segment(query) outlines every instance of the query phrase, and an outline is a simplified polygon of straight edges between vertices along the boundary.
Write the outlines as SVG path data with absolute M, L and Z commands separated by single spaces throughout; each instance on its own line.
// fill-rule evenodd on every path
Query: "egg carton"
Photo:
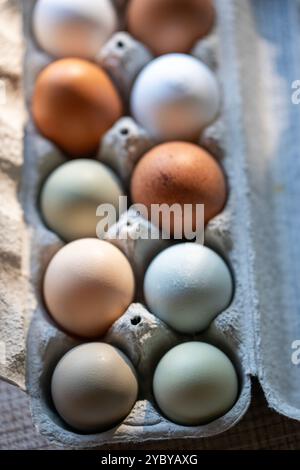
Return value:
M 219 119 L 202 134 L 199 143 L 210 151 L 223 164 L 230 188 L 229 200 L 223 212 L 208 223 L 205 235 L 206 244 L 221 254 L 231 266 L 235 279 L 235 295 L 229 308 L 217 317 L 205 334 L 187 337 L 176 333 L 151 314 L 143 304 L 142 287 L 144 273 L 152 258 L 170 243 L 162 240 L 135 240 L 134 233 L 149 230 L 149 224 L 132 210 L 123 216 L 107 235 L 107 240 L 117 245 L 130 260 L 138 282 L 137 300 L 109 330 L 104 340 L 122 349 L 132 361 L 138 373 L 140 385 L 139 397 L 129 416 L 115 428 L 99 434 L 85 435 L 74 432 L 60 419 L 52 404 L 49 385 L 52 372 L 60 357 L 79 342 L 58 329 L 45 310 L 41 296 L 43 274 L 49 261 L 62 245 L 62 241 L 43 224 L 38 207 L 39 192 L 43 182 L 51 171 L 65 161 L 65 157 L 48 141 L 41 137 L 29 116 L 25 138 L 25 154 L 20 196 L 28 228 L 28 269 L 31 289 L 26 308 L 26 341 L 26 362 L 23 355 L 7 369 L 4 378 L 25 388 L 30 397 L 33 419 L 40 432 L 57 445 L 73 448 L 91 448 L 113 443 L 140 442 L 151 440 L 200 438 L 216 435 L 235 425 L 247 411 L 251 400 L 251 376 L 258 376 L 270 406 L 290 417 L 300 419 L 300 398 L 297 392 L 297 369 L 290 360 L 291 343 L 300 328 L 299 301 L 291 290 L 295 268 L 283 258 L 293 253 L 290 244 L 284 245 L 272 230 L 273 221 L 286 242 L 288 234 L 281 228 L 283 204 L 291 203 L 290 194 L 278 190 L 285 173 L 278 171 L 274 180 L 267 172 L 270 167 L 270 158 L 256 116 L 260 115 L 260 109 L 252 93 L 257 90 L 249 79 L 260 64 L 261 57 L 253 53 L 253 44 L 259 45 L 252 19 L 250 2 L 227 1 L 217 0 L 218 25 L 214 32 L 196 45 L 192 53 L 211 67 L 218 76 L 223 89 L 223 106 Z M 199 339 L 218 346 L 230 356 L 236 366 L 240 380 L 239 398 L 234 406 L 225 416 L 205 425 L 188 427 L 174 424 L 161 415 L 153 399 L 151 385 L 154 369 L 161 356 L 173 346 L 191 339 Z M 98 159 L 113 166 L 127 187 L 136 162 L 154 143 L 143 129 L 128 116 L 120 120 L 105 136 L 99 149 Z M 126 33 L 120 32 L 113 36 L 100 52 L 98 59 L 115 81 L 125 99 L 138 72 L 151 58 L 149 51 Z M 30 18 L 36 0 L 25 0 L 23 10 L 27 51 L 25 57 L 25 98 L 29 109 L 35 79 L 39 71 L 52 60 L 37 48 L 32 37 Z M 127 232 L 127 240 L 116 239 L 116 233 Z M 274 207 L 279 193 L 281 197 L 280 207 Z M 300 260 L 299 248 L 294 246 L 295 254 Z M 126 2 L 118 1 L 118 8 L 123 8 Z M 244 115 L 246 109 L 253 118 Z M 258 91 L 264 91 L 261 83 Z

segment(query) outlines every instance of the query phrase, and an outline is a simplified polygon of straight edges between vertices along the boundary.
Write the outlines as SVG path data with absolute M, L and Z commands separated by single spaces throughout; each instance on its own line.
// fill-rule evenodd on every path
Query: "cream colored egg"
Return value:
M 122 252 L 110 243 L 102 240 L 85 238 L 68 244 L 59 250 L 51 260 L 46 270 L 43 285 L 43 292 L 45 303 L 49 313 L 61 328 L 76 336 L 91 338 L 98 338 L 105 334 L 110 327 L 127 309 L 133 300 L 135 291 L 135 281 L 133 272 L 128 260 Z
M 220 350 L 213 346 L 202 342 L 190 342 L 179 345 L 172 349 L 162 358 L 157 367 L 154 375 L 153 388 L 155 399 L 160 409 L 170 420 L 183 425 L 199 425 L 207 423 L 224 415 L 233 407 L 238 395 L 238 378 L 234 366 L 227 356 Z
M 105 430 L 119 423 L 129 414 L 137 399 L 138 387 L 137 378 L 133 366 L 128 358 L 118 349 L 108 344 L 102 343 L 89 343 L 77 347 L 69 351 L 58 363 L 53 374 L 51 386 L 52 398 L 56 409 L 65 422 L 78 431 L 93 433 Z
M 82 159 L 68 162 L 57 168 L 47 179 L 42 189 L 40 202 L 42 215 L 48 227 L 66 241 L 89 237 L 96 237 L 96 233 L 97 225 L 101 220 L 96 213 L 98 207 L 103 204 L 111 204 L 115 210 L 116 220 L 119 216 L 119 197 L 124 194 L 121 183 L 115 174 L 107 167 L 101 163 L 93 160 Z M 103 227 L 103 233 L 98 233 L 98 236 L 103 237 L 105 227 Z

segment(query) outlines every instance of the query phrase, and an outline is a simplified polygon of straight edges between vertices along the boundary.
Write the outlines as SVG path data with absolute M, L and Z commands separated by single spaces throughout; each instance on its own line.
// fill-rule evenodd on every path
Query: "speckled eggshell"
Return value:
M 157 146 L 144 155 L 137 165 L 132 176 L 131 193 L 134 203 L 144 204 L 147 208 L 149 216 L 152 204 L 180 204 L 183 208 L 186 203 L 193 206 L 192 219 L 193 230 L 197 230 L 197 204 L 204 204 L 204 217 L 206 223 L 222 211 L 225 205 L 227 197 L 227 187 L 223 171 L 219 165 L 209 153 L 194 144 L 183 142 L 172 142 Z M 171 233 L 174 233 L 174 225 L 171 220 Z M 161 228 L 165 228 L 164 224 L 169 222 L 161 221 Z
M 41 48 L 51 55 L 58 57 L 79 57 L 94 60 L 101 49 L 101 48 L 117 28 L 118 21 L 116 13 L 111 0 L 38 0 L 33 13 L 33 31 L 36 39 Z
M 193 141 L 200 137 L 201 131 L 217 117 L 220 108 L 221 94 L 220 87 L 214 75 L 206 65 L 193 57 L 185 54 L 167 54 L 156 59 L 148 64 L 139 75 L 133 87 L 131 97 L 131 110 L 136 121 L 146 129 L 152 137 L 158 141 L 181 140 L 188 140 Z
M 51 389 L 53 402 L 60 416 L 72 427 L 81 432 L 98 432 L 112 427 L 117 424 L 129 414 L 137 398 L 138 384 L 136 375 L 133 366 L 130 361 L 119 349 L 104 343 L 87 343 L 79 346 L 69 351 L 58 363 L 52 377 Z
M 178 332 L 192 334 L 202 331 L 208 327 L 215 317 L 228 307 L 233 293 L 233 283 L 231 274 L 223 259 L 209 248 L 193 243 L 186 243 L 173 246 L 160 253 L 152 262 L 147 270 L 144 282 L 144 291 L 146 302 L 150 311 Z
M 154 395 L 159 408 L 170 420 L 182 425 L 198 425 L 205 424 L 224 415 L 233 407 L 238 395 L 238 378 L 233 364 L 225 354 L 214 346 L 200 342 L 190 342 L 178 345 L 165 354 L 159 363 L 154 374 L 153 387 Z
M 85 238 L 85 239 L 77 240 L 65 246 L 57 252 L 48 265 L 44 278 L 43 289 L 45 304 L 50 314 L 60 327 L 73 335 L 90 338 L 101 337 L 109 328 L 126 310 L 133 300 L 135 289 L 135 282 L 133 272 L 127 259 L 120 250 L 111 244 L 102 240 Z
M 202 38 L 210 32 L 214 24 L 215 18 L 215 12 L 212 0 L 130 0 L 128 5 L 127 14 L 127 22 L 130 33 L 150 48 L 155 54 L 160 55 L 173 52 L 179 52 L 186 53 L 190 51 L 197 40 Z
M 87 159 L 80 159 L 67 162 L 56 169 L 47 179 L 42 189 L 40 202 L 42 214 L 47 226 L 65 240 L 70 241 L 81 238 L 92 237 L 96 237 L 96 227 L 102 218 L 96 216 L 97 207 L 102 204 L 111 204 L 116 210 L 116 214 L 118 217 L 119 197 L 124 194 L 121 183 L 115 174 L 106 166 L 96 161 Z M 105 235 L 98 232 L 98 236 Z
M 52 141 L 71 157 L 89 156 L 96 152 L 102 137 L 122 115 L 123 107 L 118 92 L 106 72 L 98 66 L 82 59 L 67 58 L 56 61 L 47 66 L 39 75 L 36 81 L 32 104 L 32 112 L 35 123 L 41 133 L 47 138 Z

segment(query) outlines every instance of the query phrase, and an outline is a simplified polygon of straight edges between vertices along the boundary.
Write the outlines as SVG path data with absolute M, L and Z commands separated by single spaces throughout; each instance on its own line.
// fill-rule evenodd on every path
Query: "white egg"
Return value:
M 36 39 L 41 48 L 51 55 L 58 57 L 64 57 L 69 56 L 90 59 L 95 59 L 104 44 L 115 31 L 117 28 L 117 16 L 114 8 L 110 0 L 38 0 L 33 13 L 33 30 Z
M 156 401 L 161 410 L 170 420 L 183 425 L 197 425 L 204 424 L 222 416 L 232 408 L 237 398 L 238 392 L 238 378 L 233 364 L 225 354 L 214 346 L 200 342 L 191 342 L 178 345 L 165 354 L 159 363 L 154 374 L 153 390 Z
M 177 331 L 184 333 L 193 334 L 205 330 L 217 315 L 227 308 L 232 297 L 233 289 L 232 277 L 229 269 L 221 257 L 207 247 L 194 243 L 183 243 L 171 247 L 159 254 L 152 262 L 147 270 L 144 282 L 144 293 L 147 304 L 151 312 Z
M 131 108 L 134 118 L 155 138 L 159 141 L 170 140 L 193 140 L 199 137 L 202 130 L 216 118 L 220 107 L 221 94 L 218 83 L 214 75 L 206 65 L 193 57 L 183 54 L 167 54 L 156 59 L 146 66 L 137 78 L 132 91 L 131 100 Z

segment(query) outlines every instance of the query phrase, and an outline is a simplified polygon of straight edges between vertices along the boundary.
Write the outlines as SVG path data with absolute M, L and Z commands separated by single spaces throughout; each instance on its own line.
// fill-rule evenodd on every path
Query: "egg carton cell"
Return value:
M 128 442 L 149 439 L 156 440 L 173 437 L 187 438 L 213 435 L 229 428 L 245 413 L 249 404 L 250 382 L 242 367 L 239 367 L 240 359 L 230 339 L 223 334 L 221 329 L 215 326 L 202 335 L 197 336 L 193 339 L 212 344 L 224 351 L 234 362 L 238 367 L 240 386 L 240 392 L 239 397 L 233 408 L 224 416 L 206 425 L 198 426 L 182 426 L 172 423 L 162 415 L 152 395 L 152 381 L 155 368 L 160 358 L 174 346 L 183 342 L 188 339 L 175 333 L 156 317 L 151 314 L 140 304 L 132 304 L 127 311 L 111 328 L 102 340 L 122 350 L 131 360 L 136 370 L 140 386 L 138 399 L 130 414 L 123 422 L 109 430 L 100 433 L 86 434 L 80 434 L 69 427 L 58 415 L 54 407 L 50 393 L 50 383 L 53 371 L 57 363 L 68 351 L 82 343 L 66 335 L 48 322 L 45 318 L 46 312 L 36 312 L 29 334 L 28 360 L 31 364 L 28 377 L 28 390 L 32 400 L 33 419 L 39 430 L 51 441 L 61 445 L 77 448 L 94 447 L 107 443 L 116 442 Z M 39 341 L 34 340 L 38 335 Z

